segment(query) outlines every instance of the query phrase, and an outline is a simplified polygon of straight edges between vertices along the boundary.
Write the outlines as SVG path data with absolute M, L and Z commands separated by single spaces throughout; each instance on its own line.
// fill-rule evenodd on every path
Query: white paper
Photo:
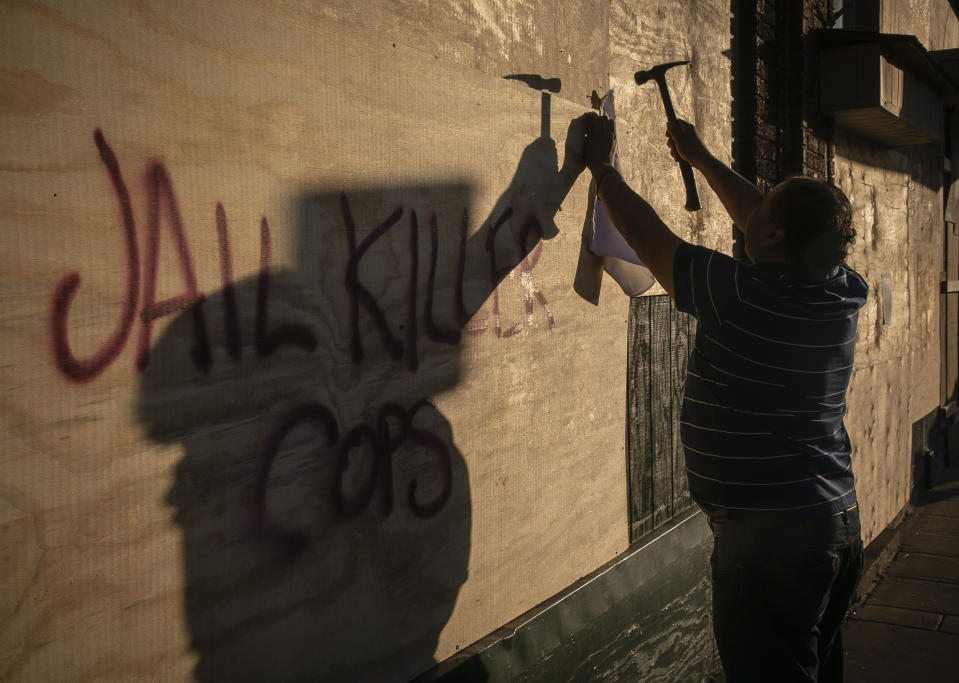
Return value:
M 594 205 L 592 235 L 589 248 L 592 253 L 603 258 L 604 269 L 620 286 L 627 296 L 637 296 L 645 292 L 655 283 L 655 279 L 649 269 L 642 262 L 610 220 L 597 195 Z M 615 114 L 613 92 L 611 89 L 601 100 L 601 114 L 615 122 Z M 614 167 L 621 172 L 618 148 L 614 154 Z

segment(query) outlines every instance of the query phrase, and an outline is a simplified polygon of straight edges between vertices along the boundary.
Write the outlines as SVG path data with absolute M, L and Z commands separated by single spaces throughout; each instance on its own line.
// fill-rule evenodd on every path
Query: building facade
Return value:
M 666 80 L 678 115 L 694 123 L 712 152 L 764 188 L 795 172 L 832 180 L 851 197 L 859 238 L 849 261 L 868 281 L 872 294 L 861 316 L 847 418 L 867 544 L 898 521 L 915 487 L 926 486 L 955 454 L 959 316 L 959 192 L 954 192 L 959 14 L 947 0 L 699 0 L 480 1 L 88 2 L 45 1 L 0 7 L 0 224 L 7 247 L 0 257 L 0 331 L 4 347 L 0 500 L 4 587 L 0 595 L 0 678 L 7 680 L 700 680 L 719 666 L 709 620 L 709 526 L 689 499 L 677 426 L 693 321 L 678 312 L 658 286 L 634 300 L 624 295 L 587 248 L 593 201 L 589 179 L 566 164 L 567 123 L 591 107 L 591 93 L 614 92 L 623 174 L 682 238 L 736 255 L 740 237 L 701 181 L 702 211 L 684 211 L 682 179 L 664 144 L 665 115 L 658 87 L 636 84 L 633 73 L 676 60 Z

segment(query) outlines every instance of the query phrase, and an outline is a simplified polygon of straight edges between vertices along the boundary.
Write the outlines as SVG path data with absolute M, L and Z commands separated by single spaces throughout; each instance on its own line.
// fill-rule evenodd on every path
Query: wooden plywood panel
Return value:
M 627 436 L 628 473 L 630 489 L 630 516 L 631 536 L 634 541 L 653 530 L 690 505 L 685 465 L 685 456 L 679 435 L 681 413 L 687 363 L 695 327 L 695 319 L 678 311 L 669 296 L 654 296 L 634 299 L 631 308 L 631 318 L 627 402 L 629 418 Z
M 0 69 L 8 96 L 0 106 L 0 228 L 9 247 L 0 257 L 3 346 L 2 543 L 9 561 L 0 628 L 0 676 L 13 680 L 266 677 L 406 678 L 494 629 L 626 548 L 622 391 L 626 300 L 606 287 L 595 307 L 572 292 L 587 186 L 560 172 L 565 123 L 582 109 L 552 98 L 553 139 L 541 137 L 541 96 L 526 86 L 458 66 L 307 9 L 250 2 L 224 8 L 192 3 L 31 4 L 0 7 Z
M 627 422 L 626 445 L 628 461 L 629 496 L 631 540 L 636 540 L 653 528 L 653 513 L 655 506 L 653 461 L 655 453 L 652 448 L 653 440 L 652 403 L 656 398 L 651 394 L 652 352 L 651 315 L 653 296 L 631 300 L 628 365 L 630 370 L 627 376 Z
M 673 470 L 672 513 L 677 514 L 691 504 L 685 464 L 685 454 L 679 434 L 688 360 L 694 344 L 696 325 L 696 319 L 689 315 L 681 312 L 673 306 L 672 311 L 673 320 L 672 327 L 673 333 L 671 367 L 671 417 L 673 440 L 671 457 Z
M 649 447 L 651 453 L 650 464 L 653 480 L 653 527 L 659 526 L 670 518 L 672 507 L 673 469 L 671 459 L 673 449 L 671 365 L 672 352 L 670 343 L 672 339 L 670 302 L 668 297 L 662 296 L 654 298 L 650 297 L 652 304 L 650 310 L 651 353 L 649 358 L 650 372 L 649 389 L 651 400 L 650 405 L 651 437 Z
M 587 577 L 561 602 L 546 605 L 507 627 L 509 632 L 441 679 L 445 681 L 500 680 L 527 679 L 570 683 L 585 680 L 696 680 L 719 666 L 712 633 L 708 559 L 713 537 L 702 513 L 686 518 Z M 671 646 L 678 640 L 685 644 L 681 649 Z

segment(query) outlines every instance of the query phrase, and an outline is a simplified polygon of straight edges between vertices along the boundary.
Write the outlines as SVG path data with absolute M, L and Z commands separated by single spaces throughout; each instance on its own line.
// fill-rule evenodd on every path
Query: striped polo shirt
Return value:
M 681 419 L 681 433 L 691 498 L 705 508 L 721 508 L 734 515 L 771 514 L 793 517 L 810 517 L 838 512 L 856 504 L 850 441 L 844 426 L 845 396 L 853 365 L 858 313 L 869 291 L 862 277 L 843 263 L 826 281 L 803 281 L 800 269 L 790 264 L 746 264 L 711 249 L 684 243 L 676 252 L 674 266 L 676 308 L 693 315 L 699 324 L 688 367 Z

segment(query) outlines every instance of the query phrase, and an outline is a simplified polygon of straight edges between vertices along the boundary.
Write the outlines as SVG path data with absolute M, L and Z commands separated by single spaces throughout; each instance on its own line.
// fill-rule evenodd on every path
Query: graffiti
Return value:
M 496 266 L 496 257 L 495 241 L 501 227 L 513 216 L 512 208 L 508 207 L 494 224 L 493 228 L 488 234 L 486 249 L 490 256 L 491 282 L 496 282 L 504 278 L 514 279 L 518 275 L 524 294 L 524 304 L 526 315 L 526 327 L 531 327 L 533 323 L 534 300 L 543 307 L 549 332 L 554 328 L 554 320 L 545 297 L 533 281 L 532 271 L 540 259 L 543 243 L 543 233 L 542 226 L 533 214 L 529 215 L 515 235 L 515 242 L 520 254 L 526 254 L 517 266 L 498 270 Z M 499 297 L 499 288 L 493 290 L 492 314 L 494 331 L 497 337 L 508 338 L 523 330 L 525 325 L 521 321 L 504 331 L 502 328 Z M 485 319 L 471 330 L 477 332 L 486 329 Z M 535 246 L 531 250 L 527 249 L 530 236 L 537 238 Z
M 204 371 L 209 370 L 211 363 L 211 350 L 203 315 L 202 298 L 198 290 L 195 268 L 188 246 L 179 209 L 168 174 L 160 162 L 152 162 L 146 171 L 148 213 L 147 226 L 147 252 L 144 279 L 144 301 L 140 314 L 142 324 L 137 348 L 136 361 L 137 368 L 141 371 L 145 369 L 149 360 L 150 346 L 153 324 L 157 319 L 190 309 L 194 331 L 194 345 L 191 350 L 191 355 L 197 368 Z M 186 293 L 159 302 L 155 301 L 160 242 L 161 210 L 165 205 L 167 220 L 175 245 L 177 258 L 183 277 Z
M 359 329 L 359 318 L 361 306 L 371 318 L 381 343 L 391 358 L 398 361 L 405 356 L 408 368 L 415 372 L 418 366 L 416 309 L 418 268 L 418 219 L 415 210 L 409 211 L 409 258 L 408 311 L 406 325 L 407 338 L 405 347 L 389 327 L 384 313 L 373 294 L 360 282 L 359 263 L 372 245 L 402 221 L 404 207 L 397 207 L 357 245 L 355 225 L 347 195 L 342 192 L 340 201 L 348 241 L 349 255 L 344 283 L 349 294 L 353 362 L 360 363 L 366 355 Z M 533 325 L 534 303 L 539 303 L 544 311 L 548 330 L 552 332 L 555 322 L 546 299 L 533 280 L 532 272 L 539 260 L 543 246 L 543 230 L 535 215 L 530 213 L 515 234 L 514 246 L 521 260 L 507 267 L 497 267 L 497 238 L 501 228 L 515 216 L 512 207 L 507 207 L 493 223 L 487 235 L 484 247 L 489 259 L 492 306 L 493 330 L 497 337 L 508 338 Z M 459 329 L 438 327 L 433 318 L 433 311 L 439 238 L 436 213 L 430 214 L 430 257 L 423 320 L 427 338 L 436 343 L 455 345 L 462 339 Z M 482 310 L 473 323 L 464 303 L 463 286 L 465 276 L 468 211 L 464 209 L 459 231 L 459 243 L 454 296 L 452 304 L 454 319 L 471 334 L 479 334 L 489 329 L 490 314 Z M 496 285 L 506 278 L 517 279 L 523 290 L 526 319 L 503 331 L 501 322 L 499 289 Z M 537 239 L 535 246 L 529 249 L 530 237 Z
M 139 314 L 141 325 L 136 354 L 136 367 L 141 372 L 148 366 L 153 323 L 159 318 L 190 310 L 193 322 L 194 344 L 190 352 L 195 366 L 202 371 L 209 371 L 212 361 L 209 338 L 203 314 L 204 294 L 198 290 L 196 273 L 171 180 L 162 162 L 154 161 L 148 167 L 145 176 L 147 192 L 147 233 L 143 287 L 144 301 Z M 69 310 L 81 281 L 79 273 L 68 273 L 55 287 L 49 325 L 53 355 L 57 369 L 69 380 L 80 383 L 95 379 L 116 360 L 125 346 L 135 321 L 140 290 L 141 266 L 134 219 L 129 194 L 115 155 L 98 128 L 94 138 L 120 206 L 126 256 L 126 277 L 124 302 L 119 324 L 109 339 L 87 359 L 77 359 L 71 349 L 68 331 Z M 309 330 L 299 325 L 282 325 L 268 332 L 268 290 L 270 254 L 270 236 L 268 223 L 264 217 L 261 224 L 261 267 L 259 276 L 255 324 L 255 341 L 259 355 L 270 355 L 284 344 L 312 350 L 317 341 Z M 232 278 L 232 260 L 225 212 L 221 204 L 217 203 L 215 213 L 224 295 L 227 347 L 234 360 L 240 356 L 240 337 Z M 185 293 L 156 302 L 161 225 L 164 222 L 170 227 Z
M 136 347 L 135 366 L 140 373 L 148 366 L 153 326 L 158 319 L 188 310 L 192 320 L 193 345 L 190 354 L 196 369 L 208 372 L 213 362 L 204 312 L 205 294 L 199 290 L 197 274 L 170 174 L 161 161 L 150 161 L 144 174 L 147 201 L 145 246 L 142 263 L 131 200 L 119 164 L 99 128 L 93 135 L 101 160 L 106 169 L 119 206 L 126 261 L 125 293 L 117 327 L 101 347 L 84 360 L 75 357 L 69 339 L 68 323 L 70 308 L 82 280 L 78 272 L 67 273 L 54 288 L 49 321 L 49 334 L 56 368 L 70 381 L 81 383 L 94 379 L 115 362 L 124 349 L 136 320 L 142 285 L 143 302 L 139 311 L 140 327 Z M 404 358 L 407 369 L 418 370 L 419 218 L 416 210 L 397 207 L 360 241 L 347 193 L 342 192 L 339 199 L 347 242 L 344 284 L 348 300 L 352 361 L 361 364 L 366 354 L 360 330 L 361 311 L 371 319 L 377 335 L 389 357 L 397 362 Z M 464 302 L 468 213 L 464 207 L 459 228 L 452 312 L 459 329 L 438 325 L 434 318 L 439 236 L 436 212 L 429 213 L 429 260 L 422 316 L 425 337 L 437 344 L 458 345 L 462 329 L 477 335 L 491 328 L 497 337 L 508 338 L 532 326 L 535 304 L 541 305 L 550 332 L 556 323 L 545 296 L 534 282 L 532 273 L 543 251 L 543 229 L 534 213 L 521 220 L 520 230 L 512 230 L 514 247 L 519 253 L 518 263 L 498 267 L 496 242 L 502 228 L 515 217 L 512 207 L 504 208 L 486 234 L 485 249 L 489 259 L 492 311 L 470 315 Z M 403 222 L 408 227 L 408 300 L 404 342 L 391 330 L 379 301 L 362 280 L 361 261 L 374 243 Z M 260 222 L 260 266 L 257 284 L 253 343 L 258 357 L 268 357 L 285 345 L 312 353 L 318 344 L 315 334 L 303 324 L 281 324 L 270 330 L 268 322 L 271 251 L 271 229 L 265 215 Z M 217 201 L 214 213 L 223 296 L 224 330 L 228 355 L 234 360 L 240 359 L 242 346 L 232 264 L 229 228 L 225 207 Z M 182 294 L 156 301 L 160 244 L 164 225 L 173 243 L 183 289 Z M 505 329 L 501 323 L 499 283 L 505 279 L 517 281 L 523 292 L 525 319 Z M 530 251 L 530 239 L 537 241 Z
M 407 442 L 431 454 L 435 459 L 441 481 L 439 491 L 432 500 L 422 501 L 417 496 L 418 480 L 414 478 L 407 487 L 407 506 L 416 517 L 427 518 L 436 515 L 448 501 L 452 490 L 452 463 L 449 449 L 442 439 L 430 431 L 414 426 L 413 421 L 420 409 L 435 407 L 427 399 L 420 399 L 408 411 L 396 403 L 387 403 L 380 407 L 374 423 L 361 422 L 341 436 L 336 418 L 326 406 L 316 401 L 309 401 L 295 407 L 278 420 L 263 449 L 255 486 L 255 506 L 261 522 L 265 528 L 283 537 L 290 547 L 304 546 L 309 535 L 306 530 L 279 531 L 268 522 L 267 493 L 272 469 L 285 437 L 298 427 L 308 424 L 318 427 L 325 440 L 317 446 L 332 446 L 336 459 L 330 494 L 336 515 L 345 520 L 356 518 L 367 509 L 378 492 L 378 516 L 385 519 L 392 513 L 394 506 L 393 455 Z M 364 480 L 355 485 L 355 491 L 348 491 L 343 481 L 353 455 L 365 456 L 369 461 Z M 393 434 L 391 423 L 397 427 Z
M 533 324 L 534 301 L 540 304 L 544 311 L 548 328 L 551 332 L 555 323 L 553 316 L 546 299 L 533 280 L 532 271 L 540 257 L 543 243 L 540 241 L 515 269 L 511 270 L 507 276 L 512 279 L 518 277 L 524 293 L 524 304 L 526 316 L 525 326 L 530 328 Z M 509 338 L 524 329 L 524 322 L 520 321 L 504 331 L 502 328 L 499 301 L 499 294 L 498 289 L 493 291 L 492 314 L 494 331 L 497 337 Z
M 338 513 L 347 518 L 356 517 L 368 506 L 377 486 L 381 493 L 380 513 L 384 518 L 393 511 L 393 473 L 392 462 L 393 454 L 408 440 L 421 449 L 432 454 L 439 468 L 441 480 L 440 490 L 433 500 L 422 502 L 417 496 L 418 480 L 414 478 L 409 484 L 407 490 L 407 504 L 414 515 L 424 518 L 433 516 L 445 505 L 451 494 L 452 474 L 450 452 L 443 440 L 431 432 L 414 426 L 413 421 L 418 411 L 428 407 L 436 409 L 430 401 L 421 398 L 408 412 L 396 403 L 385 403 L 379 410 L 375 427 L 368 424 L 359 425 L 349 432 L 343 439 L 338 452 L 336 475 L 334 479 L 334 500 Z M 365 485 L 356 496 L 349 497 L 344 490 L 342 479 L 347 468 L 352 450 L 361 446 L 365 436 L 372 447 L 373 464 Z M 390 433 L 390 418 L 394 418 L 399 428 L 397 436 Z
M 267 220 L 264 216 L 261 220 L 260 265 L 257 283 L 255 318 L 255 347 L 258 356 L 262 358 L 270 356 L 283 346 L 294 346 L 311 353 L 317 347 L 317 339 L 311 330 L 303 325 L 291 323 L 280 324 L 270 331 L 268 327 L 269 273 L 272 252 L 270 230 Z
M 219 258 L 221 269 L 221 279 L 224 314 L 224 323 L 226 338 L 226 345 L 228 353 L 233 360 L 238 360 L 241 356 L 242 346 L 241 342 L 234 280 L 232 266 L 232 254 L 230 246 L 228 226 L 225 211 L 221 203 L 217 201 L 215 213 Z M 261 228 L 261 235 L 264 231 L 268 233 L 269 226 L 264 222 Z M 264 240 L 261 236 L 261 244 Z
M 485 256 L 489 281 L 481 289 L 491 295 L 488 307 L 470 311 L 465 300 L 469 214 L 464 206 L 453 231 L 451 275 L 446 323 L 438 322 L 438 264 L 441 247 L 438 212 L 397 205 L 369 229 L 358 224 L 347 192 L 337 195 L 345 242 L 342 283 L 348 321 L 350 361 L 357 366 L 367 358 L 370 341 L 362 335 L 372 333 L 389 359 L 416 373 L 425 341 L 444 346 L 458 346 L 464 333 L 474 335 L 489 331 L 505 340 L 532 326 L 535 307 L 542 307 L 549 332 L 555 324 L 545 295 L 534 282 L 533 272 L 542 257 L 544 231 L 535 213 L 518 211 L 506 203 L 481 228 L 477 245 Z M 146 200 L 141 247 L 130 194 L 118 160 L 100 129 L 95 130 L 94 141 L 118 206 L 126 269 L 121 310 L 114 330 L 98 349 L 85 358 L 77 358 L 70 343 L 69 313 L 82 279 L 78 271 L 67 274 L 54 287 L 48 329 L 56 369 L 71 382 L 89 383 L 117 361 L 132 336 L 136 336 L 134 366 L 138 374 L 149 368 L 155 322 L 169 316 L 183 316 L 190 341 L 189 362 L 201 375 L 210 371 L 214 361 L 205 308 L 216 299 L 200 291 L 198 274 L 171 174 L 161 160 L 149 160 L 141 176 Z M 354 520 L 372 507 L 380 520 L 394 511 L 394 458 L 401 448 L 411 448 L 427 460 L 406 485 L 401 504 L 416 518 L 432 518 L 448 503 L 452 490 L 452 444 L 417 422 L 432 404 L 423 397 L 407 407 L 389 400 L 374 410 L 375 417 L 341 431 L 337 417 L 322 401 L 307 400 L 286 411 L 275 421 L 259 448 L 253 495 L 258 529 L 290 548 L 303 547 L 310 537 L 307 530 L 286 530 L 270 521 L 267 502 L 273 469 L 288 436 L 303 426 L 318 430 L 313 446 L 330 454 L 333 473 L 328 493 L 335 515 L 342 521 Z M 270 223 L 265 215 L 259 221 L 259 266 L 255 279 L 252 339 L 255 359 L 266 359 L 285 347 L 314 354 L 320 342 L 312 329 L 303 323 L 269 322 L 273 249 Z M 239 362 L 243 354 L 243 333 L 228 214 L 222 202 L 216 201 L 213 212 L 219 267 L 224 345 L 228 359 Z M 370 280 L 369 251 L 386 235 L 398 236 L 403 247 L 405 310 L 398 331 L 393 328 Z M 524 318 L 512 325 L 502 325 L 500 284 L 508 280 L 523 291 Z M 171 245 L 175 295 L 158 300 L 161 242 Z M 428 259 L 421 265 L 421 234 Z M 428 470 L 429 486 L 420 481 Z M 361 316 L 373 324 L 364 328 Z
M 430 220 L 430 260 L 427 281 L 427 293 L 424 312 L 424 326 L 427 337 L 434 342 L 452 345 L 458 344 L 461 338 L 460 330 L 440 327 L 433 320 L 433 305 L 436 277 L 439 238 L 436 214 L 432 213 Z M 468 211 L 464 208 L 459 228 L 459 248 L 458 248 L 453 308 L 454 317 L 460 327 L 465 327 L 470 318 L 464 303 L 464 286 L 468 216 Z
M 341 196 L 342 210 L 346 228 L 349 252 L 349 258 L 346 268 L 345 285 L 350 298 L 350 316 L 352 336 L 352 352 L 353 362 L 360 363 L 365 355 L 359 331 L 359 307 L 361 303 L 373 320 L 382 342 L 391 358 L 397 360 L 403 356 L 403 348 L 400 342 L 392 333 L 387 324 L 386 319 L 373 294 L 360 283 L 358 273 L 359 261 L 369 248 L 376 241 L 398 222 L 403 212 L 402 207 L 398 207 L 382 222 L 357 246 L 356 241 L 356 230 L 350 210 L 348 200 L 344 192 Z M 416 243 L 416 222 L 415 213 L 411 213 L 411 243 Z M 415 274 L 417 253 L 411 249 L 411 269 Z M 411 365 L 415 365 L 415 361 L 411 361 Z M 415 280 L 413 286 L 415 291 Z
M 80 360 L 75 357 L 69 343 L 67 328 L 67 319 L 70 306 L 80 284 L 80 275 L 76 271 L 64 276 L 55 288 L 50 319 L 50 334 L 57 368 L 71 381 L 84 382 L 94 379 L 117 358 L 124 347 L 134 322 L 139 294 L 139 256 L 136 233 L 131 201 L 116 158 L 98 128 L 93 136 L 101 159 L 110 177 L 120 208 L 126 259 L 126 293 L 118 327 L 104 344 L 88 358 Z

